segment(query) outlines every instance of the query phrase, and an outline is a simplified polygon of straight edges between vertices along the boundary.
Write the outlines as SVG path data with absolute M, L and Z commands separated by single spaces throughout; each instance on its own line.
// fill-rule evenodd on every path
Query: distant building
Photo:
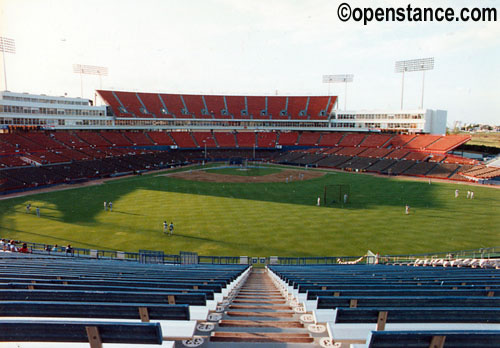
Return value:
M 112 129 L 204 130 L 275 131 L 342 131 L 445 134 L 447 113 L 443 110 L 385 110 L 339 111 L 334 109 L 338 98 L 334 96 L 228 96 L 165 94 L 110 91 L 96 91 L 108 106 L 93 106 L 90 99 L 60 97 L 3 91 L 0 95 L 0 129 L 12 126 L 34 126 L 44 129 L 64 130 L 73 129 Z

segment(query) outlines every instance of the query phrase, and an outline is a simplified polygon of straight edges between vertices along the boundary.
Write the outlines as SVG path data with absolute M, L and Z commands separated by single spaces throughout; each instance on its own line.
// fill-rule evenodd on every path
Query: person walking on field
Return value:
M 459 194 L 459 190 L 457 188 L 455 191 L 455 198 L 458 198 Z
M 169 235 L 172 235 L 173 234 L 174 226 L 173 222 L 171 222 L 169 226 Z
M 163 232 L 166 233 L 167 233 L 168 229 L 168 224 L 165 220 L 163 223 Z
M 110 213 L 112 210 L 112 206 L 113 206 L 112 202 L 109 202 L 108 206 L 109 208 Z
M 410 212 L 410 208 L 408 204 L 406 204 L 405 209 L 406 216 L 407 214 L 408 216 Z
M 104 211 L 107 211 L 107 203 L 108 202 L 104 201 Z

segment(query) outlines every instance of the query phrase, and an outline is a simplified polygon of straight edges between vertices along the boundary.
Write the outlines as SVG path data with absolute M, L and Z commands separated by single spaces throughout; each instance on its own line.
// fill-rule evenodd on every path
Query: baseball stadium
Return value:
M 0 97 L 0 347 L 117 347 L 180 347 L 291 348 L 500 347 L 500 185 L 499 144 L 473 149 L 471 133 L 447 132 L 447 110 L 424 108 L 423 79 L 421 107 L 404 108 L 401 91 L 401 108 L 347 110 L 339 93 L 236 93 L 160 92 L 127 87 L 131 84 L 92 89 L 93 98 L 83 97 L 83 80 L 90 75 L 107 77 L 108 67 L 73 64 L 73 72 L 79 75 L 82 96 L 74 97 L 8 91 L 5 57 L 16 52 L 16 41 L 0 36 L 5 82 Z M 434 57 L 396 62 L 396 73 L 407 73 L 434 69 Z M 323 75 L 323 83 L 345 83 L 345 97 L 353 75 Z

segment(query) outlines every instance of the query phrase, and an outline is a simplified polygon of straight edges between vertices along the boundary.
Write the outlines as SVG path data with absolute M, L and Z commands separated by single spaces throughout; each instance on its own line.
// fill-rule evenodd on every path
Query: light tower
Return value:
M 4 86 L 6 91 L 7 89 L 7 82 L 6 63 L 6 58 L 5 53 L 9 53 L 14 54 L 16 53 L 16 49 L 15 42 L 13 39 L 2 37 L 0 37 L 0 50 L 2 53 L 3 66 L 4 74 Z
M 328 83 L 329 85 L 329 89 L 328 93 L 330 96 L 330 84 L 333 83 L 345 83 L 344 107 L 344 110 L 346 110 L 347 92 L 347 83 L 353 82 L 354 75 L 352 74 L 341 74 L 339 75 L 323 75 L 323 83 Z M 338 108 L 338 102 L 337 104 L 337 110 Z
M 80 74 L 81 90 L 81 96 L 83 99 L 83 77 L 82 79 L 83 74 L 90 75 L 97 75 L 99 76 L 100 84 L 100 89 L 102 89 L 102 76 L 107 76 L 108 74 L 108 68 L 106 67 L 94 66 L 88 65 L 74 64 L 73 67 L 73 72 L 79 74 Z
M 401 101 L 401 109 L 403 109 L 404 82 L 404 76 L 405 72 L 423 71 L 422 80 L 422 88 L 421 105 L 421 109 L 423 109 L 424 92 L 425 72 L 427 70 L 432 70 L 434 67 L 434 57 L 429 58 L 416 59 L 400 61 L 396 61 L 395 66 L 395 73 L 402 73 L 402 78 Z

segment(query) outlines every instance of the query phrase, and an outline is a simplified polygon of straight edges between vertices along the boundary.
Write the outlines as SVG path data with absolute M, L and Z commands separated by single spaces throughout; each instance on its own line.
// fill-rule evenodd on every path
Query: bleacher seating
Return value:
M 355 133 L 347 133 L 342 139 L 339 144 L 339 146 L 350 147 L 354 147 L 360 145 L 360 144 L 363 140 L 365 138 L 365 134 Z
M 225 97 L 229 114 L 233 116 L 233 117 L 230 116 L 225 118 L 242 118 L 241 114 L 242 110 L 245 110 L 245 97 L 241 96 L 227 96 Z
M 237 146 L 240 148 L 249 148 L 255 146 L 256 142 L 256 134 L 253 132 L 239 132 L 237 133 L 236 134 Z
M 487 179 L 494 178 L 498 176 L 500 176 L 500 168 L 491 166 L 479 165 L 480 166 L 475 166 L 475 167 L 466 171 L 462 171 L 460 172 L 463 176 L 468 177 L 479 179 Z
M 357 156 L 359 155 L 366 150 L 366 148 L 356 147 L 343 147 L 338 151 L 334 153 L 338 155 L 351 156 Z
M 456 164 L 451 164 L 441 163 L 435 166 L 427 175 L 431 177 L 444 178 L 449 178 L 452 174 L 456 172 L 459 167 L 460 169 L 460 165 Z
M 403 157 L 404 159 L 409 160 L 421 161 L 425 161 L 429 156 L 427 153 L 417 152 L 410 152 L 405 156 Z
M 267 96 L 268 112 L 269 118 L 274 119 L 288 119 L 288 115 L 286 114 L 281 115 L 281 112 L 286 110 L 286 105 L 287 97 L 279 96 L 269 96 L 268 98 Z
M 197 321 L 206 321 L 210 311 L 215 311 L 218 305 L 226 301 L 235 287 L 249 271 L 248 266 L 235 264 L 219 265 L 202 264 L 182 265 L 145 264 L 112 260 L 92 260 L 74 257 L 64 257 L 64 253 L 39 251 L 32 254 L 20 254 L 0 251 L 0 341 L 15 342 L 33 341 L 44 342 L 86 342 L 86 339 L 66 340 L 63 333 L 47 323 L 65 324 L 72 333 L 72 324 L 82 322 L 88 327 L 98 327 L 104 342 L 110 342 L 108 332 L 99 325 L 116 325 L 112 330 L 133 330 L 135 324 L 153 326 L 160 332 L 159 339 L 189 339 L 193 337 Z M 130 338 L 131 333 L 122 333 L 123 340 L 115 343 L 141 343 Z M 52 331 L 43 339 L 39 339 L 40 333 L 33 327 L 44 328 Z M 5 329 L 13 330 L 9 322 L 21 323 L 14 333 L 7 333 Z M 32 324 L 31 328 L 23 326 L 25 322 Z
M 402 347 L 425 348 L 444 348 L 448 347 L 463 348 L 477 347 L 486 348 L 494 348 L 500 346 L 500 331 L 494 330 L 475 331 L 471 330 L 424 330 L 420 331 L 371 331 L 366 341 L 366 348 L 397 348 Z
M 90 145 L 97 147 L 107 147 L 111 146 L 111 144 L 103 138 L 101 137 L 99 133 L 95 132 L 91 132 L 77 131 L 79 132 L 75 132 L 75 135 Z
M 257 147 L 262 148 L 275 148 L 277 139 L 277 133 L 273 132 L 258 132 L 257 135 Z
M 150 146 L 154 145 L 150 138 L 143 132 L 127 132 L 123 134 L 129 139 L 129 141 L 133 144 L 131 145 L 144 146 Z
M 434 154 L 430 155 L 429 161 L 438 163 L 443 161 L 446 157 L 446 155 L 437 154 Z
M 315 132 L 302 132 L 300 136 L 298 145 L 307 146 L 313 146 L 318 144 L 320 135 L 322 134 Z
M 361 144 L 361 146 L 366 147 L 382 147 L 386 142 L 387 144 L 388 140 L 392 138 L 392 135 L 386 134 L 369 134 L 364 140 Z
M 405 135 L 397 134 L 399 135 L 394 135 L 387 143 L 384 147 L 395 148 L 399 148 L 404 146 L 413 140 L 418 136 L 416 135 Z
M 278 144 L 284 146 L 292 146 L 297 144 L 299 133 L 297 132 L 280 132 L 278 140 Z
M 151 131 L 146 133 L 148 137 L 152 139 L 155 145 L 171 146 L 175 144 L 173 140 L 169 135 L 167 132 L 159 131 Z
M 321 167 L 327 167 L 336 168 L 348 161 L 352 158 L 351 156 L 337 155 L 330 155 L 315 163 L 317 165 Z
M 414 165 L 404 172 L 405 175 L 411 175 L 424 176 L 433 169 L 436 165 L 436 163 L 428 162 L 419 162 Z
M 235 148 L 236 146 L 235 134 L 231 132 L 214 132 L 214 136 L 220 148 Z
M 169 113 L 177 118 L 191 118 L 191 116 L 185 114 L 186 111 L 182 102 L 181 95 L 177 94 L 159 94 L 160 97 Z
M 336 97 L 321 96 L 317 96 L 313 97 L 309 97 L 309 103 L 307 113 L 310 117 L 310 119 L 321 119 L 325 120 L 328 119 L 328 115 L 333 107 L 336 101 Z M 293 116 L 296 117 L 296 115 Z
M 392 166 L 396 161 L 397 160 L 391 159 L 381 159 L 372 165 L 366 168 L 366 171 L 375 172 L 383 172 L 388 168 Z
M 334 133 L 323 133 L 320 140 L 319 145 L 320 146 L 337 146 L 344 135 L 345 134 L 340 132 L 336 132 Z
M 354 265 L 328 265 L 294 266 L 275 265 L 268 266 L 276 283 L 284 294 L 301 309 L 301 313 L 312 313 L 316 325 L 327 325 L 330 342 L 357 343 L 350 347 L 367 347 L 373 343 L 370 336 L 383 331 L 391 332 L 392 337 L 403 331 L 405 335 L 422 334 L 423 330 L 441 331 L 446 330 L 467 330 L 479 334 L 483 332 L 491 333 L 500 332 L 500 294 L 495 269 L 449 268 L 414 268 L 394 266 L 353 264 Z M 381 343 L 373 347 L 408 347 L 407 342 L 403 337 L 399 342 L 395 341 L 386 346 Z M 430 347 L 431 337 L 420 346 Z M 474 347 L 470 339 L 465 347 Z M 417 343 L 409 346 L 420 347 Z
M 45 147 L 26 138 L 19 134 L 11 133 L 4 133 L 0 135 L 0 141 L 12 145 L 16 149 L 27 151 L 40 151 L 45 149 Z
M 86 342 L 90 343 L 95 347 L 101 346 L 101 343 L 114 343 L 142 345 L 143 344 L 162 344 L 163 340 L 161 326 L 157 323 L 138 323 L 79 321 L 45 321 L 39 320 L 35 321 L 25 320 L 0 320 L 0 341 L 5 342 L 64 342 L 68 343 L 81 342 Z M 25 346 L 20 344 L 17 346 Z
M 306 110 L 308 97 L 302 97 L 296 96 L 298 97 L 288 98 L 288 114 L 294 119 L 306 119 L 308 114 L 304 111 Z
M 359 157 L 355 157 L 339 166 L 340 168 L 350 170 L 363 170 L 369 167 L 379 160 L 376 159 Z
M 147 106 L 147 110 L 150 114 L 146 117 L 165 118 L 173 117 L 170 113 L 166 113 L 167 110 L 162 103 L 159 94 L 149 93 L 137 93 L 142 102 Z
M 90 145 L 79 138 L 71 132 L 54 132 L 53 134 L 55 139 L 60 142 L 71 148 L 76 148 L 89 147 Z
M 190 132 L 170 132 L 169 134 L 173 139 L 178 147 L 183 148 L 196 148 L 197 146 L 194 141 L 192 137 Z
M 204 148 L 205 144 L 206 144 L 207 148 L 216 148 L 217 146 L 213 136 L 211 132 L 193 132 L 192 134 L 197 143 L 200 148 Z
M 196 118 L 212 118 L 211 116 L 206 109 L 201 95 L 183 95 L 184 102 L 186 103 L 187 109 L 187 110 L 190 114 L 195 115 Z
M 147 109 L 143 107 L 138 98 L 135 92 L 129 92 L 115 91 L 115 94 L 127 111 L 135 117 L 152 117 L 152 116 Z
M 392 149 L 384 148 L 367 148 L 366 150 L 361 153 L 358 154 L 358 156 L 363 157 L 380 158 L 380 159 L 388 155 L 388 154 L 392 152 Z
M 438 140 L 431 144 L 425 147 L 425 151 L 441 153 L 445 153 L 456 147 L 457 147 L 466 142 L 470 140 L 471 137 L 467 135 L 449 135 L 439 138 Z
M 405 149 L 397 149 L 386 155 L 386 158 L 395 159 L 399 159 L 404 158 L 408 153 L 409 155 L 409 151 Z
M 401 174 L 407 170 L 412 166 L 416 164 L 416 162 L 415 161 L 407 160 L 401 160 L 396 162 L 391 166 L 383 170 L 382 173 L 392 175 L 397 175 Z
M 208 95 L 204 96 L 205 100 L 208 110 L 209 114 L 215 118 L 228 118 L 228 116 L 223 114 L 222 110 L 225 110 L 224 97 L 222 96 L 211 95 Z
M 128 139 L 124 137 L 124 133 L 118 132 L 117 132 L 104 131 L 100 133 L 101 138 L 102 137 L 114 146 L 132 146 L 133 144 Z
M 44 134 L 44 133 L 31 132 L 23 135 L 27 140 L 31 141 L 43 146 L 46 149 L 53 149 L 51 150 L 64 148 L 66 147 L 62 144 L 58 142 L 53 139 L 53 133 Z
M 438 135 L 418 135 L 417 137 L 410 142 L 404 145 L 405 148 L 414 150 L 418 151 L 422 151 L 423 150 L 442 137 Z

